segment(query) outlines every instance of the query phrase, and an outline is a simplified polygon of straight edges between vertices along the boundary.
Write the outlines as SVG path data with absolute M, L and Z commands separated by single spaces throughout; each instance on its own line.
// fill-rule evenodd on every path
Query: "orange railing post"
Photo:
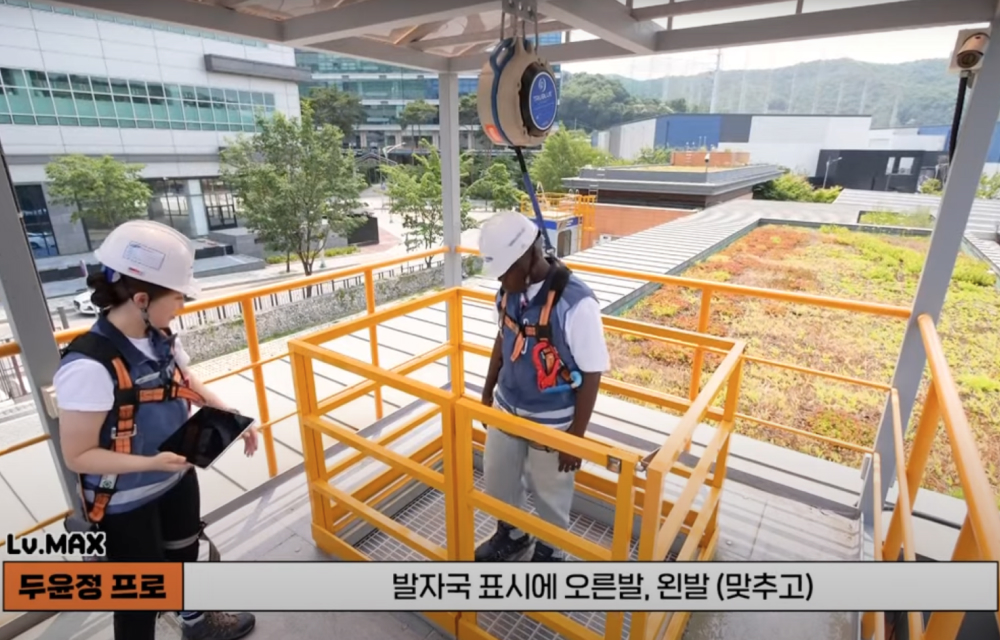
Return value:
M 698 333 L 702 334 L 706 334 L 710 323 L 712 290 L 707 286 L 702 289 L 702 293 L 699 314 Z M 689 396 L 692 401 L 697 397 L 700 389 L 700 382 L 704 359 L 704 351 L 702 347 L 698 346 L 695 351 Z
M 366 310 L 369 315 L 375 313 L 376 306 L 373 269 L 366 269 L 364 272 L 365 290 Z M 371 353 L 371 362 L 373 366 L 379 367 L 379 352 L 377 334 L 377 326 L 373 323 L 369 328 L 369 338 Z M 382 419 L 384 410 L 382 399 L 381 385 L 376 384 L 374 392 L 377 419 Z
M 252 364 L 252 373 L 261 427 L 261 431 L 268 467 L 269 476 L 273 478 L 278 474 L 273 432 L 273 426 L 270 422 L 269 407 L 263 373 L 257 326 L 253 298 L 244 297 L 240 302 L 247 339 L 249 359 Z

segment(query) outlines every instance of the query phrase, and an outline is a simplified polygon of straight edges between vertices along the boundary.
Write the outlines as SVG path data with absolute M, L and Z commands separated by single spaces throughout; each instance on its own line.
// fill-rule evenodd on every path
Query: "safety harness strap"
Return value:
M 94 332 L 87 332 L 77 337 L 63 350 L 62 355 L 78 353 L 104 364 L 115 385 L 115 400 L 111 411 L 116 412 L 117 418 L 111 429 L 109 449 L 117 453 L 132 454 L 132 439 L 135 434 L 135 421 L 137 406 L 142 403 L 170 401 L 180 399 L 192 402 L 201 402 L 200 396 L 185 386 L 179 367 L 174 366 L 171 381 L 155 388 L 143 389 L 135 387 L 127 365 L 120 352 L 111 340 Z M 94 500 L 87 510 L 86 517 L 92 523 L 99 523 L 105 515 L 107 507 L 116 490 L 118 474 L 109 474 L 101 477 L 95 491 Z M 81 476 L 80 490 L 83 504 L 88 505 Z
M 503 313 L 503 321 L 505 326 L 516 334 L 511 360 L 516 362 L 524 349 L 525 340 L 534 337 L 537 341 L 532 351 L 532 357 L 536 369 L 538 386 L 543 392 L 557 387 L 560 380 L 567 386 L 574 387 L 577 383 L 571 371 L 564 364 L 551 340 L 552 332 L 550 323 L 552 311 L 559 300 L 569 280 L 571 272 L 565 265 L 557 262 L 555 266 L 556 270 L 549 283 L 545 303 L 541 311 L 538 323 L 533 325 L 521 325 L 507 312 L 507 293 L 502 291 L 500 306 Z

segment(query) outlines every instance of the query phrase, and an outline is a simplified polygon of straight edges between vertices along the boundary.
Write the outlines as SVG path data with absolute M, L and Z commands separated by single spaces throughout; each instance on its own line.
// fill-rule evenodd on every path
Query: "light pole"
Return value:
M 824 176 L 823 189 L 827 189 L 827 181 L 830 167 L 832 163 L 840 161 L 843 158 L 838 157 L 836 158 L 831 158 L 826 161 L 826 167 Z
M 329 226 L 329 221 L 325 216 L 321 221 L 321 227 L 323 234 L 323 238 L 321 248 L 321 254 L 320 252 L 321 259 L 319 267 L 322 270 L 326 268 L 325 258 L 326 252 L 326 245 L 328 240 Z

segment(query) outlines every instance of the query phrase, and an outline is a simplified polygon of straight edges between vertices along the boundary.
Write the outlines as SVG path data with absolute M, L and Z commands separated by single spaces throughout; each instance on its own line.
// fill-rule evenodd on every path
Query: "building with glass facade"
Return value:
M 297 67 L 292 48 L 95 12 L 14 0 L 0 0 L 0 137 L 36 258 L 92 252 L 108 232 L 95 220 L 72 221 L 74 209 L 55 204 L 47 188 L 46 163 L 64 154 L 107 155 L 144 166 L 142 174 L 154 194 L 148 206 L 148 217 L 173 226 L 192 238 L 239 225 L 237 202 L 219 179 L 219 152 L 235 134 L 254 132 L 255 113 L 282 112 L 292 117 L 299 116 L 299 84 L 311 76 Z
M 371 61 L 310 51 L 296 50 L 295 55 L 296 65 L 312 74 L 312 78 L 300 84 L 301 94 L 305 96 L 315 87 L 332 86 L 359 96 L 365 111 L 365 120 L 358 126 L 353 140 L 347 141 L 356 148 L 385 150 L 402 144 L 393 153 L 407 153 L 414 147 L 418 136 L 435 145 L 439 143 L 439 119 L 435 116 L 425 124 L 410 127 L 404 132 L 399 122 L 400 115 L 407 104 L 418 99 L 434 105 L 439 103 L 439 89 L 436 75 L 402 67 L 393 66 Z M 476 94 L 478 73 L 459 76 L 459 95 Z M 474 148 L 478 143 L 475 134 L 479 127 L 469 125 L 463 135 L 463 148 Z M 540 34 L 539 40 L 542 46 L 561 43 L 564 35 L 559 32 Z

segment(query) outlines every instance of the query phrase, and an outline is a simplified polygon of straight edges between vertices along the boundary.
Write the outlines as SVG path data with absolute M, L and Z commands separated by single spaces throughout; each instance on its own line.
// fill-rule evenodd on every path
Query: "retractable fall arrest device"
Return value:
M 78 353 L 103 364 L 114 382 L 114 403 L 111 411 L 117 415 L 117 422 L 111 429 L 109 449 L 116 453 L 132 454 L 132 439 L 136 432 L 135 418 L 139 404 L 165 402 L 182 399 L 190 403 L 203 403 L 203 398 L 186 385 L 181 370 L 175 363 L 160 372 L 160 386 L 139 389 L 133 379 L 124 358 L 110 339 L 93 332 L 87 332 L 74 339 L 62 352 L 63 356 L 73 353 Z M 69 530 L 93 530 L 103 520 L 107 507 L 116 491 L 118 475 L 106 475 L 101 477 L 92 503 L 86 500 L 81 477 L 80 496 L 85 509 L 86 523 L 75 522 L 72 517 L 66 521 Z M 210 545 L 209 561 L 220 561 L 220 555 L 214 544 L 204 533 L 205 523 L 203 523 L 196 539 L 204 540 Z
M 554 70 L 549 63 L 538 55 L 538 30 L 536 0 L 502 0 L 500 41 L 481 71 L 478 82 L 477 95 L 478 114 L 485 133 L 495 145 L 512 147 L 518 159 L 523 182 L 533 206 L 536 222 L 542 232 L 547 255 L 553 256 L 555 251 L 545 230 L 544 221 L 522 152 L 522 148 L 537 146 L 543 143 L 555 124 L 558 102 L 557 83 Z M 529 20 L 534 25 L 534 42 L 528 39 L 526 24 Z M 505 37 L 508 16 L 510 21 L 511 37 Z
M 555 259 L 555 250 L 548 235 L 535 192 L 521 148 L 541 145 L 555 124 L 558 101 L 557 84 L 553 67 L 538 55 L 538 32 L 536 0 L 502 0 L 500 42 L 481 71 L 477 89 L 478 113 L 485 132 L 494 144 L 512 147 L 518 160 L 524 186 L 532 204 L 536 222 L 543 238 L 546 256 L 556 264 L 557 271 L 549 286 L 546 302 L 537 325 L 522 326 L 506 313 L 507 293 L 502 294 L 501 308 L 504 312 L 504 322 L 517 336 L 512 359 L 517 360 L 524 348 L 524 341 L 529 337 L 537 340 L 532 352 L 539 390 L 544 393 L 564 392 L 579 387 L 582 381 L 581 373 L 566 368 L 551 340 L 550 316 L 569 278 L 570 270 Z M 528 40 L 526 26 L 527 21 L 534 25 L 534 42 Z M 509 16 L 512 36 L 504 37 Z

